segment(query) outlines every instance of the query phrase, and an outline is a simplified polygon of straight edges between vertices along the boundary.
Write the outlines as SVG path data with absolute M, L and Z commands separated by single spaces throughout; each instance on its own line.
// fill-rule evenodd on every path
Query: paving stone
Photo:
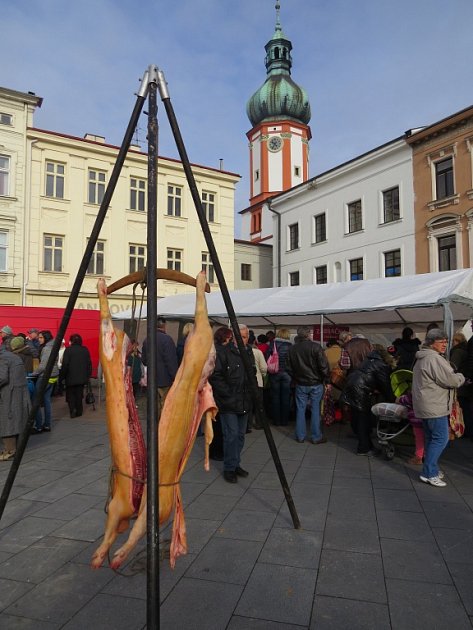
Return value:
M 199 553 L 217 529 L 221 525 L 221 521 L 217 520 L 204 519 L 186 518 L 188 552 L 192 554 Z
M 341 473 L 335 469 L 332 482 L 332 488 L 347 488 L 357 493 L 357 496 L 363 495 L 373 497 L 372 483 L 370 478 L 360 477 L 351 477 Z
M 74 618 L 63 626 L 63 630 L 82 630 L 85 628 L 113 628 L 113 630 L 140 630 L 146 623 L 146 608 L 141 600 L 129 597 L 98 594 L 77 613 Z
M 383 566 L 380 555 L 328 550 L 323 549 L 321 557 L 316 594 L 364 601 L 385 604 L 387 600 L 384 582 Z
M 468 614 L 473 616 L 473 590 L 472 586 L 473 582 L 473 564 L 449 562 L 448 564 L 448 568 L 453 579 L 455 585 L 460 595 L 463 604 Z
M 391 626 L 388 606 L 364 601 L 355 601 L 338 597 L 329 597 L 317 595 L 314 600 L 313 610 L 310 630 L 332 630 L 346 628 L 353 630 L 391 630 Z
M 296 460 L 282 460 L 281 464 L 285 474 L 292 474 L 296 473 L 301 466 L 300 462 Z M 262 468 L 260 472 L 269 472 L 277 474 L 277 470 L 274 462 L 272 458 L 266 462 Z
M 473 564 L 473 537 L 472 532 L 468 530 L 449 528 L 433 528 L 433 533 L 443 556 L 448 565 L 453 562 L 469 564 Z
M 0 628 L 3 630 L 59 630 L 62 626 L 62 624 L 52 623 L 16 616 L 4 614 L 0 614 Z
M 361 497 L 348 488 L 333 488 L 331 495 L 328 509 L 328 513 L 336 517 L 359 520 L 368 520 L 374 522 L 376 517 L 374 499 L 367 495 Z
M 454 586 L 444 584 L 387 579 L 386 586 L 388 594 L 392 626 L 393 630 L 398 630 L 406 628 L 416 628 L 420 630 L 439 629 L 471 630 L 471 624 Z M 423 577 L 428 578 L 427 569 Z
M 453 527 L 457 529 L 473 530 L 473 512 L 469 507 L 463 504 L 437 502 L 425 502 L 423 505 L 425 514 L 432 528 Z
M 257 563 L 235 610 L 235 614 L 248 617 L 308 626 L 310 618 L 317 571 L 303 568 L 289 567 L 277 565 Z
M 413 490 L 413 484 L 411 478 L 402 470 L 389 470 L 382 469 L 372 473 L 371 477 L 373 486 L 375 488 L 380 488 L 396 490 Z
M 34 516 L 28 516 L 0 532 L 0 550 L 10 553 L 16 553 L 25 548 L 49 534 L 65 522 L 60 520 L 38 518 Z
M 76 555 L 85 547 L 85 543 L 78 541 L 65 540 L 50 536 L 46 536 L 34 544 L 0 564 L 0 577 L 26 582 L 38 583 L 58 569 L 69 560 Z
M 36 512 L 36 516 L 43 518 L 48 518 L 70 520 L 85 512 L 89 508 L 95 506 L 97 503 L 97 497 L 92 495 L 86 495 L 75 493 L 73 493 L 51 504 L 42 504 L 46 506 Z
M 317 569 L 319 561 L 322 543 L 322 534 L 318 532 L 305 531 L 300 529 L 273 528 L 270 533 L 265 543 L 262 551 L 259 557 L 260 562 L 268 564 L 278 564 L 304 568 Z
M 375 505 L 377 510 L 389 509 L 399 511 L 418 512 L 422 512 L 422 507 L 414 490 L 404 490 L 380 488 L 376 488 L 374 492 L 375 494 Z
M 217 520 L 223 520 L 230 512 L 238 499 L 237 497 L 212 495 L 205 493 L 198 496 L 185 510 L 186 518 L 193 518 Z
M 6 505 L 4 512 L 0 521 L 0 529 L 4 529 L 16 522 L 27 516 L 35 513 L 48 504 L 37 501 L 27 501 L 20 498 L 9 500 Z
M 448 485 L 442 488 L 437 488 L 425 483 L 421 482 L 417 475 L 413 485 L 421 503 L 426 506 L 432 502 L 437 503 L 439 502 L 443 504 L 464 504 L 462 496 L 446 476 L 445 479 Z
M 78 611 L 112 579 L 113 575 L 112 571 L 108 569 L 102 569 L 94 571 L 87 567 L 69 563 L 27 593 L 6 609 L 6 613 L 19 616 L 23 616 L 45 621 L 64 623 L 70 620 L 74 614 Z
M 380 554 L 380 547 L 378 535 L 378 529 L 376 521 L 359 520 L 342 518 L 332 515 L 328 515 L 326 523 L 323 547 L 326 549 L 334 549 L 364 553 Z
M 89 484 L 75 490 L 75 493 L 79 494 L 94 495 L 103 498 L 104 505 L 109 493 L 109 474 L 106 475 L 101 477 L 97 480 Z
M 368 458 L 356 458 L 356 454 L 353 452 L 353 461 L 340 462 L 337 460 L 334 470 L 334 474 L 345 476 L 369 479 L 370 478 L 370 474 Z
M 204 484 L 198 483 L 182 483 L 180 484 L 183 502 L 185 508 L 191 503 L 198 497 L 202 494 L 206 487 Z
M 104 533 L 106 516 L 102 510 L 96 509 L 90 509 L 79 515 L 79 516 L 58 528 L 54 532 L 54 536 L 72 539 L 92 542 Z
M 250 488 L 235 505 L 236 509 L 240 510 L 255 511 L 261 512 L 265 511 L 276 515 L 284 501 L 284 495 L 282 489 L 268 489 Z M 229 485 L 239 485 L 237 484 L 226 484 Z
M 431 582 L 447 584 L 451 584 L 451 579 L 444 560 L 440 552 L 436 543 L 425 541 L 411 541 L 382 539 L 381 544 L 384 566 L 385 577 L 414 580 L 422 580 L 427 574 Z
M 387 509 L 383 510 L 378 509 L 377 513 L 379 536 L 383 538 L 390 538 L 402 540 L 418 541 L 433 541 L 434 537 L 424 513 L 396 511 Z
M 22 581 L 15 581 L 13 576 L 6 579 L 0 578 L 0 611 L 6 608 L 33 588 L 34 584 L 29 584 Z M 0 627 L 3 627 L 1 621 L 1 616 L 0 619 Z
M 248 578 L 261 551 L 262 543 L 253 541 L 218 538 L 213 538 L 207 544 L 186 572 L 185 577 L 244 585 Z
M 301 483 L 308 484 L 330 484 L 332 480 L 333 474 L 332 468 L 313 468 L 301 467 L 300 469 L 294 477 L 294 483 L 297 484 Z
M 172 630 L 189 628 L 211 630 L 221 630 L 227 626 L 242 592 L 242 585 L 219 583 L 203 580 L 199 580 L 183 577 L 162 604 L 160 610 L 160 630 Z
M 78 471 L 65 476 L 62 474 L 61 478 L 54 482 L 52 482 L 47 485 L 36 489 L 24 495 L 24 498 L 30 500 L 37 500 L 47 502 L 54 502 L 64 497 L 73 492 L 75 492 L 100 478 L 104 472 L 97 472 L 92 466 L 84 470 Z M 59 473 L 61 471 L 54 471 Z
M 283 623 L 251 618 L 234 615 L 226 629 L 229 630 L 301 630 L 301 625 L 296 625 Z
M 234 509 L 224 521 L 219 526 L 217 530 L 216 535 L 220 537 L 244 540 L 264 542 L 274 522 L 275 515 L 269 512 L 260 512 Z

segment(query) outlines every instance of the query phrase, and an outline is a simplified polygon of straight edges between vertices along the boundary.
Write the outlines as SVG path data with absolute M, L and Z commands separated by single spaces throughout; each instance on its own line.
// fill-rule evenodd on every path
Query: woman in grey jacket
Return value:
M 419 480 L 437 487 L 447 486 L 439 469 L 438 461 L 449 440 L 449 416 L 451 412 L 453 397 L 453 389 L 462 385 L 466 378 L 460 373 L 456 373 L 450 364 L 444 356 L 447 348 L 447 334 L 442 330 L 435 328 L 427 333 L 422 349 L 416 353 L 416 361 L 413 368 L 413 374 L 412 397 L 415 416 L 423 420 L 425 447 L 423 469 Z
M 44 393 L 43 405 L 44 409 L 44 419 L 40 407 L 37 413 L 34 426 L 31 431 L 34 434 L 51 431 L 51 397 L 53 385 L 58 379 L 59 370 L 56 358 L 47 387 Z M 40 357 L 40 364 L 36 371 L 32 372 L 32 377 L 37 377 L 36 388 L 38 387 L 44 377 L 44 372 L 49 359 L 54 341 L 52 334 L 49 330 L 44 330 L 39 333 L 38 338 L 41 344 Z

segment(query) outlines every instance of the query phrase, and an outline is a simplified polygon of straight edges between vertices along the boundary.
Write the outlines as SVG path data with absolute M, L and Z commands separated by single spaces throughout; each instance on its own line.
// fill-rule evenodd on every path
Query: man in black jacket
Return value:
M 214 395 L 219 411 L 223 436 L 224 462 L 224 479 L 230 483 L 237 483 L 237 477 L 248 477 L 248 472 L 240 467 L 241 454 L 244 444 L 249 412 L 252 408 L 251 390 L 244 365 L 238 349 L 234 344 L 216 346 L 217 353 L 215 369 L 209 380 L 212 386 Z M 255 365 L 252 349 L 248 346 L 249 330 L 245 325 L 240 325 L 240 330 L 245 349 L 253 366 Z
M 308 401 L 311 400 L 311 434 L 310 441 L 314 444 L 321 444 L 326 442 L 326 438 L 322 434 L 320 423 L 320 405 L 324 391 L 324 385 L 329 382 L 329 365 L 325 353 L 320 345 L 312 340 L 312 331 L 310 327 L 304 326 L 297 329 L 298 342 L 291 347 L 288 354 L 286 365 L 287 372 L 292 376 L 296 384 L 295 392 L 296 404 L 296 442 L 304 443 L 306 435 L 306 424 L 305 413 Z
M 176 375 L 178 367 L 176 347 L 174 341 L 170 335 L 166 333 L 166 321 L 163 317 L 159 317 L 157 321 L 157 335 L 156 340 L 157 344 L 156 363 L 156 373 L 158 396 L 158 418 L 159 420 L 165 399 L 168 393 Z M 145 339 L 142 346 L 142 354 L 141 359 L 144 365 L 148 365 L 147 339 Z
M 82 345 L 82 337 L 78 334 L 72 334 L 70 337 L 70 346 L 65 349 L 59 379 L 64 379 L 66 387 L 66 398 L 69 408 L 71 418 L 80 417 L 83 413 L 83 394 L 84 386 L 88 381 L 91 375 L 92 369 L 91 357 L 88 348 Z

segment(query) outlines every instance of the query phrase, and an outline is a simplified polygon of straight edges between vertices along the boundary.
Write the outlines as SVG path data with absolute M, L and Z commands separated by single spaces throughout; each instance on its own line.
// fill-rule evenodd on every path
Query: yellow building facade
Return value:
M 11 171 L 9 196 L 0 195 L 0 239 L 3 230 L 8 242 L 15 245 L 5 253 L 5 270 L 0 272 L 0 300 L 2 304 L 61 307 L 65 305 L 71 290 L 118 154 L 118 147 L 107 144 L 104 138 L 90 135 L 80 138 L 34 128 L 32 124 L 33 102 L 30 116 L 24 125 L 22 153 L 5 136 L 4 129 L 0 125 L 0 156 L 9 157 L 21 172 L 21 177 Z M 96 283 L 98 277 L 104 277 L 110 283 L 146 265 L 147 219 L 147 154 L 138 147 L 130 147 L 76 304 L 76 308 L 97 308 Z M 182 271 L 194 276 L 203 268 L 213 288 L 218 289 L 212 264 L 181 163 L 176 160 L 158 157 L 158 188 L 158 266 Z M 234 194 L 239 175 L 194 164 L 192 168 L 221 264 L 230 290 L 234 287 Z M 114 294 L 111 300 L 112 310 L 115 314 L 132 306 L 132 288 L 125 288 Z M 158 283 L 158 297 L 190 290 L 185 286 L 161 279 Z M 9 112 L 9 92 L 0 88 L 0 111 Z

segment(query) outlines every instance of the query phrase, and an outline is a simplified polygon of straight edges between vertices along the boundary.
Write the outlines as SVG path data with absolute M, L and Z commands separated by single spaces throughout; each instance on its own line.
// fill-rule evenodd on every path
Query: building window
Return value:
M 260 176 L 260 172 L 259 169 L 256 169 L 254 175 L 255 175 L 254 179 L 256 180 L 254 181 L 258 181 Z
M 167 213 L 170 216 L 181 217 L 181 208 L 182 192 L 182 188 L 177 186 L 168 185 Z
M 8 248 L 8 234 L 4 231 L 0 231 L 0 272 L 7 272 Z
M 134 178 L 130 178 L 130 209 L 143 212 L 146 210 L 146 181 L 142 179 Z
M 167 249 L 167 269 L 178 271 L 182 271 L 182 257 L 183 251 L 175 249 Z
M 244 281 L 251 281 L 252 277 L 251 276 L 251 264 L 243 263 L 241 265 L 241 280 Z
M 318 243 L 326 241 L 326 214 L 322 213 L 314 217 L 315 231 L 315 243 Z
M 452 156 L 448 158 L 435 163 L 436 200 L 439 200 L 454 195 L 453 159 Z
M 64 237 L 63 236 L 48 234 L 44 234 L 43 239 L 43 270 L 49 272 L 62 272 L 63 258 Z
M 299 248 L 299 228 L 298 223 L 294 223 L 296 224 L 293 224 L 288 227 L 289 239 L 289 250 L 291 251 Z
M 215 222 L 215 195 L 216 194 L 204 191 L 202 193 L 202 203 L 205 215 L 206 215 L 207 221 L 211 223 Z
M 439 258 L 438 261 L 439 271 L 457 270 L 456 241 L 455 234 L 443 236 L 438 238 L 438 254 Z
M 205 273 L 209 283 L 215 283 L 215 275 L 213 263 L 211 261 L 210 254 L 206 252 L 202 252 L 202 269 Z
M 87 269 L 87 274 L 92 275 L 104 275 L 104 263 L 105 245 L 105 241 L 101 240 L 98 240 L 95 245 L 90 262 Z
M 8 156 L 0 155 L 0 196 L 8 196 L 9 194 L 10 165 L 10 159 Z
M 399 187 L 395 187 L 382 192 L 383 198 L 383 222 L 387 223 L 398 220 L 400 218 L 399 199 Z
M 399 249 L 391 251 L 384 253 L 384 272 L 385 277 L 401 276 L 401 253 Z
M 289 286 L 299 286 L 300 283 L 299 278 L 299 271 L 295 271 L 297 272 L 290 272 L 289 275 Z
M 322 284 L 327 284 L 328 279 L 327 276 L 327 265 L 322 265 L 324 266 L 320 266 L 316 267 L 315 272 L 315 277 L 316 283 L 317 285 Z
M 250 232 L 251 234 L 256 233 L 261 231 L 261 209 L 259 209 L 251 214 L 251 227 Z
M 101 204 L 104 196 L 105 190 L 106 173 L 102 171 L 93 170 L 89 170 L 88 175 L 88 203 L 97 205 Z
M 354 233 L 362 230 L 362 210 L 361 199 L 356 201 L 348 204 L 348 233 Z
M 64 197 L 65 168 L 63 164 L 52 162 L 46 162 L 46 196 L 63 199 Z
M 357 258 L 359 259 L 354 259 L 349 262 L 350 266 L 350 280 L 353 281 L 359 280 L 363 280 L 363 258 Z
M 146 245 L 135 244 L 129 243 L 129 273 L 133 273 L 141 270 L 145 267 L 146 251 Z
M 8 125 L 11 126 L 13 121 L 12 115 L 6 113 L 0 112 L 0 124 L 4 125 Z
M 296 177 L 300 177 L 300 168 L 299 166 L 295 166 L 294 169 L 294 176 Z

